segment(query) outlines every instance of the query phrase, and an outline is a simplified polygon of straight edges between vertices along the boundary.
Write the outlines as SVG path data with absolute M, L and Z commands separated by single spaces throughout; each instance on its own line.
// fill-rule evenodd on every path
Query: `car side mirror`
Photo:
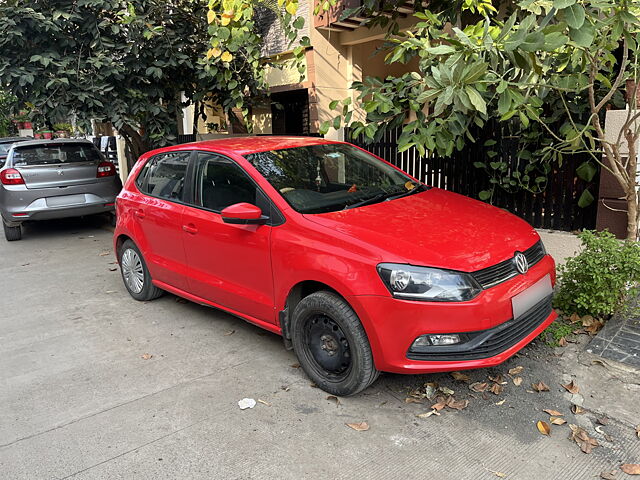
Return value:
M 262 214 L 262 212 L 260 208 L 254 205 L 247 203 L 237 203 L 224 208 L 221 212 L 223 222 L 231 224 L 250 225 L 260 225 L 264 224 L 268 221 L 268 217 Z

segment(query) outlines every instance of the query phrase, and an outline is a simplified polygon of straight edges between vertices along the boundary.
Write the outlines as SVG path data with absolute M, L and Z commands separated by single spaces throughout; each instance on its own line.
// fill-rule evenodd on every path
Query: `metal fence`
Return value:
M 554 164 L 548 176 L 548 183 L 544 192 L 536 194 L 521 190 L 511 194 L 497 186 L 491 203 L 507 210 L 521 217 L 535 227 L 569 231 L 595 227 L 597 208 L 597 201 L 582 209 L 578 204 L 578 200 L 587 186 L 593 196 L 598 199 L 598 175 L 588 184 L 576 176 L 576 168 L 589 158 L 585 155 L 566 156 L 561 166 Z M 362 136 L 352 140 L 346 131 L 345 139 L 385 159 L 426 184 L 476 198 L 481 191 L 491 189 L 490 178 L 484 170 L 474 166 L 474 162 L 488 162 L 485 149 L 476 144 L 455 153 L 451 158 L 421 157 L 415 148 L 399 153 L 397 142 L 400 133 L 400 129 L 386 132 L 379 142 L 367 143 Z M 501 157 L 515 159 L 516 155 L 507 155 Z

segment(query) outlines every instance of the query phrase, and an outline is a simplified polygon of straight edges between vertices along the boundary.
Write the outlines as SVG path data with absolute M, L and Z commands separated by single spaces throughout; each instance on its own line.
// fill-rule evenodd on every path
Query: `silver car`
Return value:
M 35 140 L 14 144 L 9 151 L 5 164 L 0 170 L 0 213 L 2 217 L 5 236 L 8 241 L 20 240 L 22 235 L 21 224 L 26 221 L 64 218 L 102 213 L 113 213 L 115 209 L 115 199 L 121 188 L 121 183 L 113 163 L 106 161 L 97 148 L 88 140 Z

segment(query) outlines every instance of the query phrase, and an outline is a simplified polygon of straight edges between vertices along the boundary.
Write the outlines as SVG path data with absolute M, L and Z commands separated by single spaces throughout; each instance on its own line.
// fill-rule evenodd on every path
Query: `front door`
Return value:
M 193 193 L 194 205 L 185 207 L 183 218 L 183 240 L 189 268 L 189 291 L 200 297 L 237 312 L 271 323 L 276 323 L 270 255 L 271 225 L 240 225 L 224 223 L 220 214 L 221 210 L 233 204 L 245 202 L 259 206 L 267 216 L 270 205 L 263 193 L 250 178 L 234 161 L 216 154 L 200 152 L 195 163 Z

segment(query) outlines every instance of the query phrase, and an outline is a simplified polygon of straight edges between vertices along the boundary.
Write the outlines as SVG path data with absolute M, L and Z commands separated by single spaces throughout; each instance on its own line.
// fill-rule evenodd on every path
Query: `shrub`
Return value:
M 629 241 L 622 242 L 616 239 L 609 231 L 599 232 L 585 230 L 577 236 L 582 240 L 583 250 L 575 257 L 568 259 L 566 263 L 558 268 L 559 280 L 558 290 L 555 299 L 555 306 L 567 314 L 589 315 L 604 319 L 624 309 L 627 297 L 638 295 L 640 282 L 640 243 Z

